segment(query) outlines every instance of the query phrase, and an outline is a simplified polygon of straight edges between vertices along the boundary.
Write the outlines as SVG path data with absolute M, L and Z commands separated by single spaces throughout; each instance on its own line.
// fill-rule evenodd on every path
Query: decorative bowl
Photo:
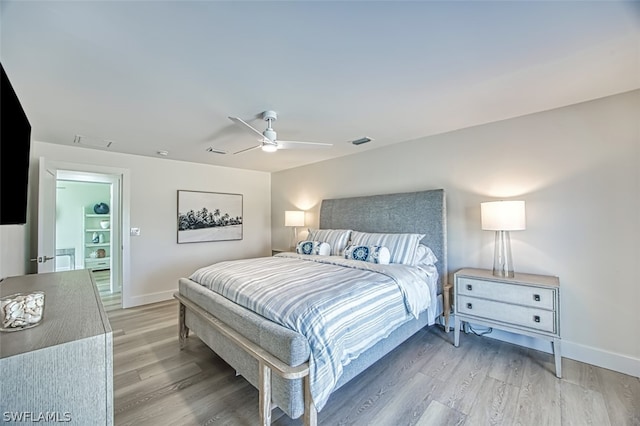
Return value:
M 95 204 L 93 209 L 96 214 L 108 214 L 109 212 L 109 206 L 105 203 L 97 203 L 99 204 Z
M 0 331 L 9 332 L 22 330 L 34 327 L 40 324 L 44 316 L 45 298 L 45 294 L 42 290 L 29 293 L 20 293 L 14 294 L 0 298 Z
M 108 229 L 110 226 L 110 222 L 107 220 L 104 220 L 100 221 L 100 227 L 103 229 Z

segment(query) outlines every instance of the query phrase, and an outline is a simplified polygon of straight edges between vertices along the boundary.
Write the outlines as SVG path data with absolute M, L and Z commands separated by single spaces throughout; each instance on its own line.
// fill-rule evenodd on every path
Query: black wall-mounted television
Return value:
M 5 71 L 4 67 L 0 63 L 1 73 L 0 100 L 0 225 L 19 224 L 25 224 L 27 220 L 27 205 L 30 151 L 31 141 L 31 126 L 26 115 Z

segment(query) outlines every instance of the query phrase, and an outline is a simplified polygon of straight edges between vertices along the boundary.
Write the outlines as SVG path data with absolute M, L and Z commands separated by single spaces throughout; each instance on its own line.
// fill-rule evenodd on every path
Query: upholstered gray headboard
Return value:
M 446 197 L 443 189 L 416 192 L 398 193 L 323 200 L 321 205 L 319 225 L 321 229 L 350 229 L 365 232 L 390 233 L 420 233 L 425 235 L 421 242 L 431 248 L 438 259 L 436 264 L 439 274 L 439 286 L 440 292 L 447 279 L 446 211 Z

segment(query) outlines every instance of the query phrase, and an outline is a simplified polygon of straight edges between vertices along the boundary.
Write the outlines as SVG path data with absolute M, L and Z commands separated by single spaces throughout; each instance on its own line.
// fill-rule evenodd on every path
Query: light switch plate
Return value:
M 136 228 L 138 227 L 134 228 L 130 228 L 130 235 L 133 236 L 139 236 L 140 234 L 140 228 Z

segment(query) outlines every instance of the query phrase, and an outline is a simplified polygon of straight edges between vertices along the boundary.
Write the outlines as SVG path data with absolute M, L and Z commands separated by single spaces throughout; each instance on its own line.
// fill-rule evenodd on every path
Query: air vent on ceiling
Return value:
M 81 145 L 100 148 L 109 148 L 113 142 L 108 140 L 88 137 L 81 135 L 75 135 L 74 139 L 74 143 Z
M 214 153 L 217 154 L 227 154 L 227 151 L 226 151 L 211 147 L 209 147 L 205 150 L 208 152 Z
M 360 138 L 355 140 L 353 140 L 350 142 L 354 145 L 361 145 L 369 142 L 373 140 L 373 139 L 370 138 L 365 136 L 365 137 Z

